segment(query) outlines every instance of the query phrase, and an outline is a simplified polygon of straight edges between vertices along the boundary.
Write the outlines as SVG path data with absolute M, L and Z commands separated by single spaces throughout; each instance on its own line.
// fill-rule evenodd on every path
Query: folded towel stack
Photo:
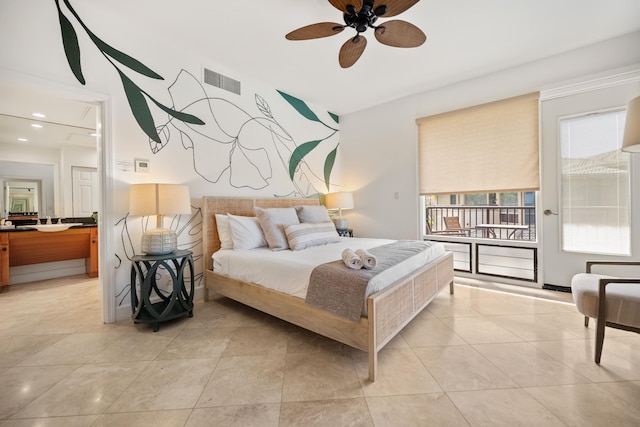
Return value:
M 342 257 L 343 261 L 347 267 L 354 269 L 360 269 L 363 267 L 363 263 L 360 257 L 351 249 L 345 249 L 342 253 Z
M 375 267 L 377 263 L 377 261 L 376 257 L 364 249 L 356 249 L 355 254 L 359 256 L 362 261 L 364 269 L 371 269 Z

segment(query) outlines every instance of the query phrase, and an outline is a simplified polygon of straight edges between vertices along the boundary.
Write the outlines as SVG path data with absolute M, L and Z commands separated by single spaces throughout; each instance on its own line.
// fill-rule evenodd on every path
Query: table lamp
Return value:
M 344 230 L 348 229 L 348 223 L 347 219 L 342 216 L 342 209 L 350 209 L 354 208 L 353 195 L 349 192 L 339 192 L 335 193 L 330 193 L 326 195 L 326 206 L 328 210 L 333 210 L 337 209 L 339 212 L 338 217 L 334 218 L 334 223 L 337 230 Z
M 633 152 L 640 152 L 640 95 L 630 101 L 628 105 L 624 132 L 622 146 L 622 151 Z
M 177 236 L 174 230 L 163 228 L 163 215 L 191 214 L 189 189 L 186 185 L 164 184 L 132 184 L 130 192 L 130 214 L 142 216 L 156 215 L 156 228 L 145 231 L 142 237 L 142 252 L 151 255 L 160 255 L 169 254 L 177 249 Z

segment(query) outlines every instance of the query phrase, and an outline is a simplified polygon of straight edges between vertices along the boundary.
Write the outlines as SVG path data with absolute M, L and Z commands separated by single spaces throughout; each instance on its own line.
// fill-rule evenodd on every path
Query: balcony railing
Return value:
M 526 241 L 536 241 L 535 206 L 431 206 L 426 208 L 426 216 L 427 222 L 426 227 L 427 235 L 440 235 Z M 455 228 L 459 224 L 459 229 Z

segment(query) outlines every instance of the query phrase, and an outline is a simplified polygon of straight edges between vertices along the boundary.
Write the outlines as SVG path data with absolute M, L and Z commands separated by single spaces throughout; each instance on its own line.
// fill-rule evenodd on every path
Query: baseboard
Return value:
M 37 264 L 21 266 L 10 267 L 10 285 L 14 285 L 63 277 L 84 274 L 86 273 L 86 269 L 84 259 L 61 261 Z
M 571 288 L 572 287 L 563 286 L 548 284 L 544 284 L 542 289 L 555 291 L 568 293 L 572 293 Z

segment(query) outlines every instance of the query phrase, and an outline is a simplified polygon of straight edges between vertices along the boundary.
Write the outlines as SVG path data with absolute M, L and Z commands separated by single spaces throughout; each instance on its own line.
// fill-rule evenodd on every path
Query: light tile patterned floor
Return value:
M 261 426 L 640 426 L 640 335 L 608 328 L 601 366 L 593 364 L 593 325 L 587 330 L 567 295 L 537 290 L 516 292 L 548 298 L 543 299 L 489 290 L 478 285 L 456 285 L 455 296 L 444 291 L 385 348 L 379 356 L 379 379 L 374 384 L 367 381 L 367 359 L 364 353 L 306 331 L 226 299 L 196 302 L 195 316 L 162 324 L 157 334 L 147 325 L 135 325 L 129 320 L 110 325 L 102 325 L 96 281 L 78 276 L 15 286 L 0 295 L 0 427 L 37 426 Z

